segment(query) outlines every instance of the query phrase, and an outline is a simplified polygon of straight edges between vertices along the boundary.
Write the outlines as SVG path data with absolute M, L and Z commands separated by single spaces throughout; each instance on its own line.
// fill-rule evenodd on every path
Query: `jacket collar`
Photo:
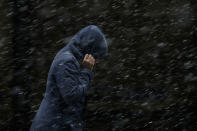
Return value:
M 69 52 L 75 56 L 78 60 L 83 59 L 84 55 L 79 51 L 81 50 L 77 48 L 74 44 L 70 43 L 63 48 L 63 52 L 61 53 L 68 52 Z

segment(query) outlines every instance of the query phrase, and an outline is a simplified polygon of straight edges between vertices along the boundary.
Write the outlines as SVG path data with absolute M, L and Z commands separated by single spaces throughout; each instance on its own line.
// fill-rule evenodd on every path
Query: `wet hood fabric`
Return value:
M 85 55 L 86 54 L 92 54 L 95 59 L 99 59 L 102 58 L 108 54 L 108 47 L 107 42 L 105 36 L 102 32 L 97 26 L 91 25 L 89 26 L 88 26 L 79 31 L 71 40 L 68 44 L 67 47 L 67 49 L 72 51 L 72 52 L 77 58 L 82 59 Z

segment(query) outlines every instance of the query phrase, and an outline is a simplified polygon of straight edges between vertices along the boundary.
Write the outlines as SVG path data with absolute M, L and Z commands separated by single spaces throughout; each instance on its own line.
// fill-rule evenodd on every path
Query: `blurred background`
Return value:
M 74 34 L 87 25 L 96 25 L 100 27 L 106 35 L 109 46 L 109 56 L 102 60 L 96 67 L 96 71 L 94 79 L 88 91 L 88 96 L 85 131 L 177 131 L 194 131 L 197 127 L 197 122 L 195 110 L 196 101 L 197 69 L 197 0 L 102 0 L 4 0 L 0 0 L 0 131 L 27 131 L 43 97 L 46 85 L 47 75 L 52 61 L 56 53 L 67 44 Z

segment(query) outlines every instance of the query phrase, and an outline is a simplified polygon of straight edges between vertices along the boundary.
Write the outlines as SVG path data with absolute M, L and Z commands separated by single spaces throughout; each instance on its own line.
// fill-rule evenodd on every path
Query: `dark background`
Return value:
M 0 0 L 0 130 L 4 131 L 8 130 L 12 131 L 16 131 L 20 130 L 25 131 L 29 129 L 32 120 L 39 106 L 45 90 L 47 75 L 52 61 L 56 53 L 69 42 L 70 38 L 82 28 L 91 24 L 99 26 L 106 35 L 109 46 L 109 56 L 104 59 L 97 65 L 94 80 L 88 91 L 88 99 L 86 117 L 86 131 L 189 131 L 194 131 L 197 127 L 197 123 L 195 109 L 196 102 L 197 66 L 197 48 L 196 44 L 197 36 L 197 1 L 193 0 L 87 0 Z

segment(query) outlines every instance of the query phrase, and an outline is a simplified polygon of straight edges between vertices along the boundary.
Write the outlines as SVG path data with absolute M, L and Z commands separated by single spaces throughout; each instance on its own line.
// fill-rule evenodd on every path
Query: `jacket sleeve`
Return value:
M 55 75 L 56 79 L 56 83 L 64 100 L 67 104 L 72 103 L 78 101 L 83 97 L 87 90 L 89 83 L 90 83 L 93 76 L 93 72 L 88 69 L 85 68 L 81 70 L 80 69 L 75 63 L 73 60 L 68 61 L 60 62 L 57 66 Z

